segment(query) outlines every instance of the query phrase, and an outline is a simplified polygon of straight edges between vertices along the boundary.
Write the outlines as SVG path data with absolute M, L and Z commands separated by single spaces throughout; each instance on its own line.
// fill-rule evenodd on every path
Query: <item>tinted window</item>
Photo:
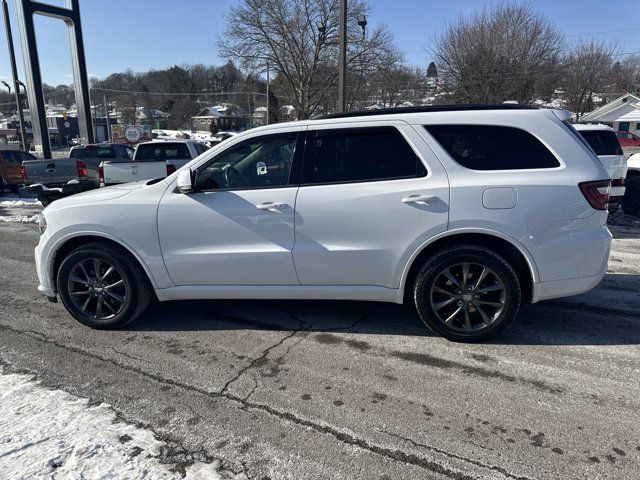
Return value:
M 623 155 L 623 152 L 621 148 L 616 135 L 613 131 L 595 130 L 583 130 L 579 132 L 584 138 L 597 155 Z
M 425 127 L 456 162 L 465 167 L 474 170 L 506 170 L 552 168 L 560 166 L 558 160 L 541 142 L 528 132 L 514 127 L 475 125 L 433 125 Z
M 288 185 L 297 144 L 297 132 L 251 138 L 228 149 L 215 157 L 203 168 L 198 171 L 197 178 L 197 188 L 201 190 L 222 189 L 267 188 Z
M 158 143 L 156 144 L 142 144 L 137 147 L 135 158 L 136 161 L 158 161 L 175 160 L 179 159 L 184 160 L 190 160 L 191 156 L 188 148 L 185 143 L 172 143 L 162 144 Z
M 115 158 L 115 157 L 110 146 L 106 146 L 102 147 L 92 147 L 74 148 L 70 153 L 70 158 L 84 159 L 91 158 Z
M 316 132 L 312 151 L 305 159 L 303 183 L 310 184 L 373 181 L 404 178 L 412 178 L 426 175 L 426 170 L 417 156 L 398 130 L 393 127 L 375 127 L 373 128 L 362 128 L 331 130 L 321 130 Z

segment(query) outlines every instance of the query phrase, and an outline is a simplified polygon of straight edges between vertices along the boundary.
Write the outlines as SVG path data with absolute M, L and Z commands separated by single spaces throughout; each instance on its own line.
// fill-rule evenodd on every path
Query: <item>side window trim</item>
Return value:
M 306 139 L 307 129 L 303 130 L 297 130 L 267 133 L 263 135 L 252 136 L 234 144 L 223 150 L 215 154 L 204 163 L 197 167 L 193 173 L 193 177 L 196 182 L 200 171 L 206 168 L 218 158 L 244 142 L 254 140 L 261 137 L 282 135 L 283 134 L 296 134 L 296 145 L 288 180 L 286 185 L 263 186 L 253 187 L 229 188 L 208 189 L 196 190 L 200 193 L 230 191 L 265 190 L 276 188 L 298 188 L 300 185 L 301 172 L 303 161 L 302 159 L 306 149 Z
M 304 156 L 301 170 L 300 187 L 310 186 L 354 184 L 359 183 L 375 183 L 402 180 L 407 180 L 419 178 L 424 178 L 428 176 L 429 171 L 422 157 L 417 151 L 413 144 L 396 125 L 391 124 L 385 125 L 360 125 L 354 126 L 338 125 L 327 128 L 307 130 Z M 315 141 L 318 133 L 322 132 L 350 130 L 371 129 L 381 127 L 393 127 L 407 144 L 416 157 L 416 175 L 370 179 L 340 181 L 322 182 L 316 182 L 308 181 L 310 177 L 309 169 L 314 165 Z M 424 171 L 421 175 L 417 175 L 418 163 Z

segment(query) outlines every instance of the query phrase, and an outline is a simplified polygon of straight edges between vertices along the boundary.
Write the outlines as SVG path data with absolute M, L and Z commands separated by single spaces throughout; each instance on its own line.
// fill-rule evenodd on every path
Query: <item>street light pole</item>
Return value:
M 347 0 L 340 0 L 339 40 L 339 85 L 338 108 L 339 112 L 343 112 L 346 111 L 346 73 L 347 41 Z
M 267 59 L 266 64 L 266 96 L 267 100 L 266 105 L 266 119 L 265 124 L 268 125 L 270 120 L 270 85 L 269 87 L 270 79 L 270 73 L 269 62 Z
M 17 110 L 19 116 L 20 128 L 21 146 L 22 150 L 27 151 L 27 145 L 26 132 L 24 120 L 24 116 L 18 79 L 13 40 L 11 29 L 10 18 L 8 8 L 7 0 L 2 0 L 5 26 L 11 66 Z

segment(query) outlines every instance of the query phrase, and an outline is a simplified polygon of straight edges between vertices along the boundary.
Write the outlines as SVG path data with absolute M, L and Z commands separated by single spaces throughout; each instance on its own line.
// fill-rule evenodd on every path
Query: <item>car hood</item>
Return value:
M 96 189 L 83 192 L 66 197 L 55 201 L 46 208 L 43 213 L 57 209 L 80 205 L 85 205 L 93 203 L 98 203 L 118 198 L 128 194 L 133 191 L 144 187 L 146 183 L 138 182 Z

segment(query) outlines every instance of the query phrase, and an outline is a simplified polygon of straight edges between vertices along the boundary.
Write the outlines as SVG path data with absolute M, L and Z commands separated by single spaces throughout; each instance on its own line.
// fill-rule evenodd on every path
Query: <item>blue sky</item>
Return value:
M 224 15 L 237 0 L 80 0 L 89 75 L 101 77 L 129 68 L 139 71 L 187 63 L 221 64 L 222 60 L 217 55 L 215 39 L 225 28 Z M 384 23 L 388 26 L 411 64 L 424 66 L 431 60 L 426 50 L 447 23 L 453 22 L 460 16 L 492 3 L 475 0 L 370 0 L 372 12 L 369 18 L 370 24 Z M 629 29 L 625 31 L 597 34 L 598 38 L 619 40 L 623 52 L 640 51 L 640 26 L 637 0 L 617 0 L 615 4 L 598 0 L 583 0 L 579 2 L 552 0 L 531 1 L 533 7 L 543 13 L 566 35 Z M 46 18 L 37 18 L 36 25 L 44 81 L 51 84 L 71 83 L 71 72 L 66 28 L 61 22 Z M 4 34 L 0 34 L 0 78 L 10 77 Z M 14 4 L 14 0 L 9 1 L 19 65 L 19 76 L 24 77 Z M 41 0 L 54 4 L 63 5 L 64 0 Z

